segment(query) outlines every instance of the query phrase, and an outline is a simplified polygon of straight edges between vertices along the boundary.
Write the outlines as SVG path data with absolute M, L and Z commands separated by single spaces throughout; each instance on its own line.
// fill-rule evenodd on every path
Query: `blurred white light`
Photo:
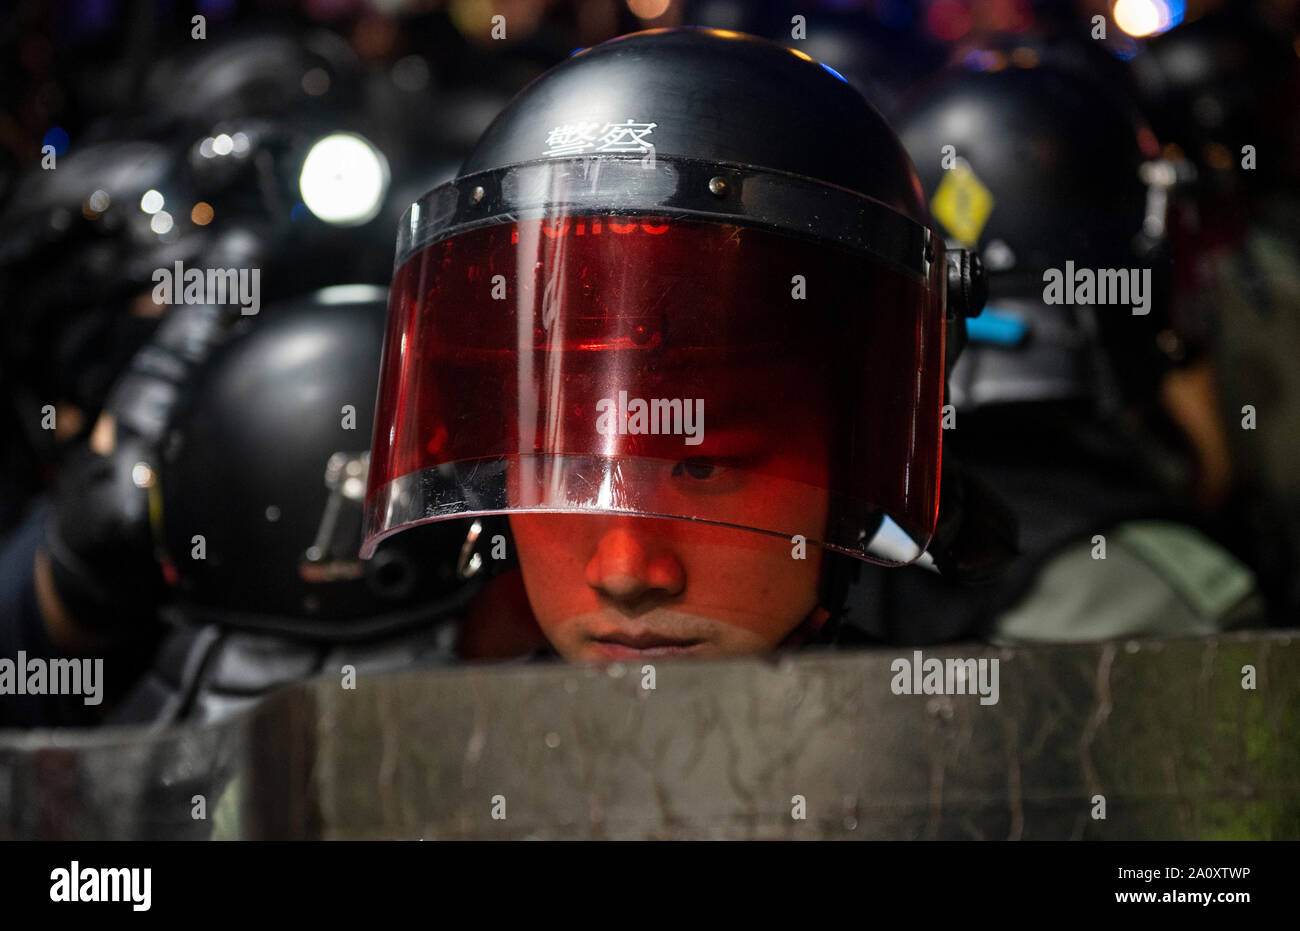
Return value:
M 207 137 L 200 143 L 199 150 L 202 157 L 210 159 L 214 156 L 214 151 L 213 149 L 214 141 L 212 137 Z
M 315 293 L 315 299 L 321 304 L 332 305 L 370 301 L 386 301 L 388 296 L 388 289 L 377 285 L 359 284 L 355 285 L 336 285 L 327 287 Z
M 1116 0 L 1113 13 L 1116 24 L 1128 35 L 1136 37 L 1148 36 L 1170 28 L 1172 17 L 1168 3 L 1161 0 Z
M 249 139 L 245 133 L 241 132 L 235 132 L 232 137 L 234 154 L 241 156 L 248 152 L 250 145 Z
M 165 211 L 160 211 L 155 213 L 150 223 L 150 226 L 153 232 L 161 236 L 169 232 L 174 227 L 173 219 L 169 213 Z
M 383 155 L 365 139 L 355 135 L 339 133 L 320 138 L 311 148 L 303 164 L 299 184 L 303 202 L 314 215 L 327 222 L 340 225 L 355 225 L 367 222 L 378 214 L 389 180 L 388 167 Z
M 150 487 L 154 484 L 155 478 L 154 474 L 149 465 L 143 462 L 137 462 L 132 469 L 131 475 L 133 483 L 140 488 L 146 488 Z
M 213 141 L 213 150 L 215 154 L 223 156 L 232 153 L 234 146 L 234 141 L 230 135 L 223 133 L 216 136 Z
M 150 189 L 143 194 L 141 198 L 140 205 L 142 211 L 148 214 L 155 214 L 163 208 L 164 204 L 164 198 L 162 194 L 156 190 Z
M 96 212 L 102 213 L 109 207 L 111 200 L 109 194 L 101 189 L 97 189 L 89 197 L 88 202 L 91 209 Z

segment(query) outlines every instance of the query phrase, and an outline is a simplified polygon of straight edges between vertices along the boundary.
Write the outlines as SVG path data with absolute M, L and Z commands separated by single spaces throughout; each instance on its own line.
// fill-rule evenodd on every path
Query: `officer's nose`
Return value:
M 586 580 L 590 586 L 610 599 L 621 602 L 634 602 L 657 596 L 668 598 L 679 594 L 684 590 L 686 578 L 685 568 L 669 546 L 633 526 L 636 521 L 630 520 L 609 528 L 602 534 L 595 551 L 586 568 Z

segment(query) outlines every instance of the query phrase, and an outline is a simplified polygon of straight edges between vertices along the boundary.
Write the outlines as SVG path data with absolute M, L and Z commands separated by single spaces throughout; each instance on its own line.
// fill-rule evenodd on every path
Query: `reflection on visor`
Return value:
M 528 219 L 479 227 L 428 245 L 400 266 L 393 285 L 367 498 L 366 549 L 391 532 L 430 519 L 517 511 L 622 513 L 703 521 L 813 542 L 873 561 L 896 563 L 915 560 L 931 537 L 937 508 L 944 335 L 938 269 L 930 282 L 864 255 L 747 226 L 677 218 L 585 215 Z M 893 522 L 887 546 L 872 546 L 884 518 Z

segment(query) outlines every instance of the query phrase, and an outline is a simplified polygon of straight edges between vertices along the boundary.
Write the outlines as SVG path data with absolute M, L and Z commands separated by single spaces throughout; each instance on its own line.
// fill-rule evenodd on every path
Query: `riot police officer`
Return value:
M 526 88 L 490 126 L 454 180 L 419 199 L 401 225 L 367 502 L 367 547 L 417 524 L 459 516 L 507 519 L 519 572 L 501 572 L 502 603 L 528 611 L 557 653 L 578 660 L 753 652 L 824 636 L 841 614 L 846 583 L 861 560 L 897 565 L 923 559 L 954 575 L 987 571 L 1014 548 L 1014 530 L 985 493 L 950 470 L 940 516 L 940 429 L 946 342 L 959 346 L 964 315 L 979 310 L 979 264 L 934 234 L 909 159 L 883 118 L 841 78 L 805 54 L 737 33 L 689 28 L 635 33 L 580 52 Z
M 360 561 L 360 512 L 386 302 L 383 288 L 357 285 L 329 288 L 242 319 L 229 331 L 204 331 L 196 318 L 181 317 L 191 340 L 215 342 L 210 355 L 177 384 L 153 376 L 159 387 L 177 392 L 156 445 L 124 429 L 107 455 L 85 450 L 48 507 L 47 519 L 16 539 L 4 556 L 8 571 L 4 600 L 4 654 L 54 658 L 91 655 L 104 658 L 108 700 L 91 708 L 63 695 L 4 702 L 4 724 L 156 723 L 177 720 L 214 720 L 247 707 L 280 685 L 346 664 L 362 670 L 449 661 L 454 647 L 454 630 L 446 625 L 475 593 L 474 566 L 458 561 L 470 527 L 463 521 L 422 528 Z M 123 424 L 150 423 L 156 391 L 136 390 L 114 408 Z M 185 339 L 166 328 L 174 351 Z M 155 370 L 164 348 L 150 344 Z
M 987 308 L 969 329 L 970 342 L 950 379 L 954 421 L 946 439 L 1018 511 L 1025 553 L 1002 581 L 977 592 L 956 593 L 915 575 L 876 579 L 880 602 L 905 615 L 930 614 L 1004 640 L 1085 640 L 1134 635 L 1202 635 L 1262 620 L 1254 572 L 1194 524 L 1196 518 L 1175 492 L 1187 473 L 1187 442 L 1160 406 L 1160 381 L 1181 358 L 1181 344 L 1170 314 L 1172 262 L 1165 223 L 1174 176 L 1148 127 L 1113 90 L 1059 67 L 1010 67 L 995 70 L 959 69 L 929 89 L 899 118 L 900 134 L 914 158 L 937 219 L 951 239 L 982 251 L 991 291 Z

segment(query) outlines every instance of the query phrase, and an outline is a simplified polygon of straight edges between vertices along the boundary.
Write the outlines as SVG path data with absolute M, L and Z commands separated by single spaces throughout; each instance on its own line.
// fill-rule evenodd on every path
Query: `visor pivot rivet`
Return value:
M 482 200 L 485 195 L 485 189 L 481 186 L 476 186 L 471 193 L 471 201 L 476 204 L 482 201 Z
M 719 197 L 725 196 L 728 188 L 726 180 L 718 176 L 711 178 L 708 185 L 711 193 Z

